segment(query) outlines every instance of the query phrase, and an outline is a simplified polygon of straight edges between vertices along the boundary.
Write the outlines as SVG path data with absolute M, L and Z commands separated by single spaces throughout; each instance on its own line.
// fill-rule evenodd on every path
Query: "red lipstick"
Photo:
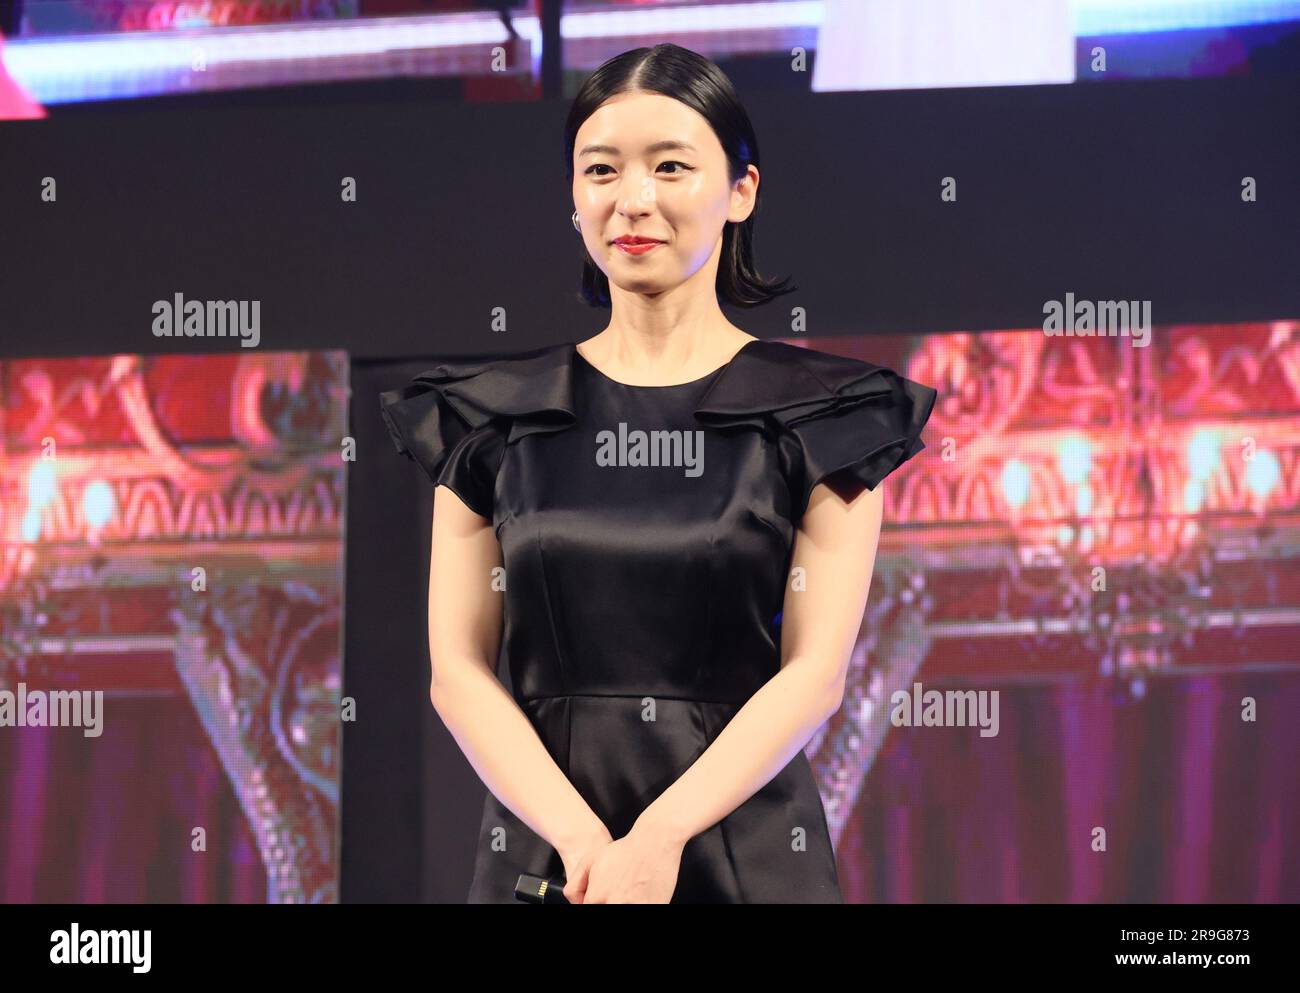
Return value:
M 655 239 L 639 236 L 626 235 L 615 239 L 612 243 L 626 254 L 639 256 L 648 253 L 663 242 Z

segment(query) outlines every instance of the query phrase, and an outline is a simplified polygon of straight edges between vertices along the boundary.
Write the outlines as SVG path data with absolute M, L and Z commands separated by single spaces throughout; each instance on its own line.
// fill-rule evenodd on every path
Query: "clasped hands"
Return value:
M 653 904 L 669 904 L 676 887 L 684 842 L 661 829 L 638 822 L 624 837 L 615 841 L 602 823 L 592 837 L 569 852 L 561 852 L 566 872 L 565 898 L 572 904 L 640 903 Z

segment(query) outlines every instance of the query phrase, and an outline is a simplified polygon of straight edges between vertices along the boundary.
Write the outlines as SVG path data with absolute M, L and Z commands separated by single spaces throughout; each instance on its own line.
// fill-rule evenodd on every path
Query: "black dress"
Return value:
M 631 387 L 599 373 L 571 342 L 492 362 L 445 362 L 381 397 L 381 408 L 397 448 L 496 527 L 505 566 L 503 647 L 515 697 L 560 768 L 617 840 L 628 832 L 639 814 L 699 757 L 741 707 L 780 668 L 780 619 L 795 530 L 814 486 L 835 471 L 851 475 L 872 487 L 925 446 L 919 437 L 937 393 L 886 368 L 779 342 L 751 341 L 727 364 L 702 379 L 680 385 Z M 672 902 L 842 902 L 824 807 L 803 751 L 740 807 L 686 843 Z M 556 851 L 490 794 L 486 797 L 469 903 L 510 902 L 520 873 L 562 879 L 564 867 Z

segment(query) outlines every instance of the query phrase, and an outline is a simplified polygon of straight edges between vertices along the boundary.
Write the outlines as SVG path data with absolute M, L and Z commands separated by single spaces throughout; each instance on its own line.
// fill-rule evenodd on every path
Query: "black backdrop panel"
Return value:
M 471 882 L 474 852 L 486 789 L 432 707 L 428 695 L 430 670 L 427 630 L 427 600 L 433 489 L 421 470 L 394 449 L 379 412 L 378 392 L 399 386 L 434 363 L 430 359 L 401 362 L 361 362 L 352 364 L 351 433 L 357 444 L 357 461 L 349 465 L 345 617 L 344 696 L 356 700 L 357 720 L 343 725 L 340 895 L 343 902 L 464 902 Z
M 151 304 L 179 292 L 193 299 L 260 301 L 263 349 L 345 348 L 357 358 L 515 351 L 587 336 L 603 327 L 604 312 L 591 312 L 576 299 L 579 252 L 561 145 L 566 101 L 472 105 L 434 99 L 418 86 L 388 83 L 333 87 L 334 103 L 269 89 L 190 104 L 183 99 L 54 107 L 50 121 L 0 124 L 0 323 L 0 351 L 10 356 L 229 349 L 229 340 L 153 338 Z M 1300 88 L 1293 76 L 862 93 L 757 92 L 749 100 L 764 156 L 764 196 L 757 232 L 758 263 L 765 274 L 792 274 L 801 291 L 735 320 L 760 338 L 790 334 L 790 307 L 806 307 L 810 335 L 1035 327 L 1047 299 L 1150 299 L 1154 323 L 1256 320 L 1300 315 L 1296 232 L 1300 230 Z M 1258 180 L 1259 203 L 1242 204 L 1239 185 L 1246 175 Z M 503 336 L 488 330 L 494 308 L 504 308 L 509 328 Z M 941 179 L 957 179 L 958 203 L 940 202 Z M 341 202 L 342 178 L 356 178 L 359 202 Z M 45 176 L 58 181 L 56 205 L 39 199 Z

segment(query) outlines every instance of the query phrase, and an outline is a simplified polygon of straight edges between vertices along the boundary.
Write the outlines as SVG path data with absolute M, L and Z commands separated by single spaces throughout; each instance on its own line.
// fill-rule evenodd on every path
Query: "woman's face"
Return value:
M 715 280 L 724 222 L 742 222 L 752 213 L 759 171 L 751 165 L 746 176 L 733 186 L 722 146 L 705 118 L 687 105 L 660 93 L 623 93 L 609 99 L 582 123 L 575 137 L 573 196 L 586 249 L 612 285 L 635 293 L 656 293 L 672 289 L 702 270 L 711 291 Z M 640 251 L 623 249 L 615 240 L 629 237 L 653 238 L 658 244 Z

